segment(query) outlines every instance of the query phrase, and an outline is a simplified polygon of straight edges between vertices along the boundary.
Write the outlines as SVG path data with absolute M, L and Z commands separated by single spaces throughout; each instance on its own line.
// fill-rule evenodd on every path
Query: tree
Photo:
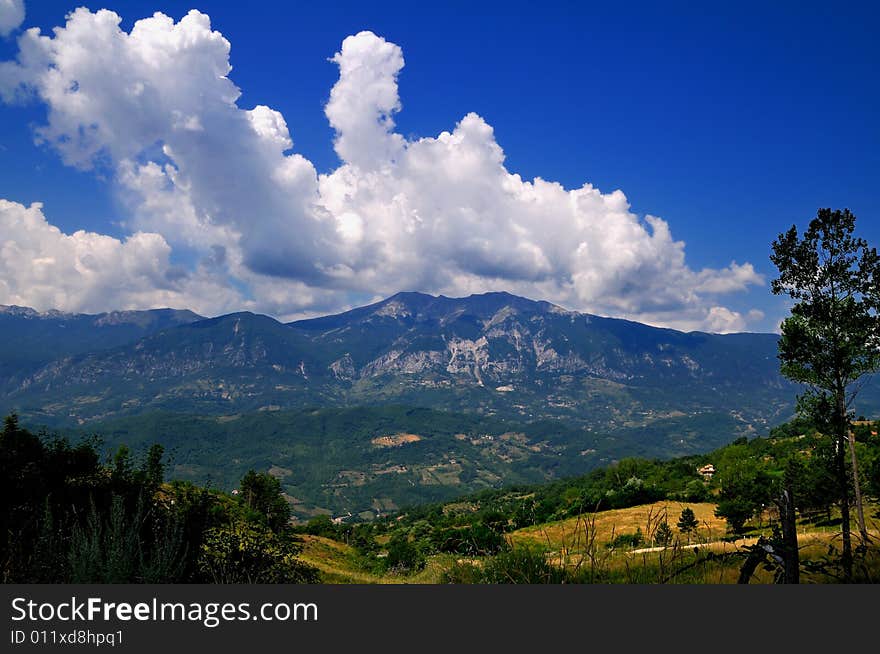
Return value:
M 394 533 L 388 544 L 385 564 L 387 569 L 392 572 L 399 572 L 408 573 L 417 571 L 423 569 L 426 564 L 426 558 L 416 545 L 408 539 L 407 535 L 400 533 Z
M 165 466 L 163 458 L 164 456 L 164 450 L 163 446 L 157 443 L 152 445 L 149 449 L 141 471 L 141 473 L 147 486 L 154 490 L 158 489 L 163 482 Z
M 726 519 L 731 530 L 736 533 L 742 533 L 746 522 L 761 511 L 771 500 L 773 493 L 773 481 L 764 463 L 751 454 L 746 445 L 732 445 L 726 448 L 719 461 L 717 479 L 721 488 L 715 514 Z
M 875 248 L 869 248 L 864 239 L 854 237 L 855 217 L 849 210 L 820 209 L 801 238 L 795 225 L 773 242 L 771 260 L 779 270 L 779 277 L 773 280 L 771 287 L 774 294 L 786 294 L 796 301 L 789 316 L 782 324 L 778 355 L 783 376 L 807 386 L 805 393 L 798 397 L 798 412 L 813 419 L 823 431 L 828 430 L 835 438 L 835 473 L 842 519 L 842 562 L 845 578 L 851 578 L 853 555 L 850 531 L 850 500 L 845 450 L 849 447 L 860 530 L 863 540 L 867 538 L 861 507 L 857 462 L 850 424 L 850 407 L 860 388 L 859 380 L 880 366 L 880 316 L 880 259 Z
M 659 524 L 655 532 L 654 541 L 657 546 L 665 547 L 671 544 L 674 536 L 672 530 L 665 520 Z
M 788 463 L 798 507 L 802 516 L 809 519 L 816 519 L 823 514 L 826 523 L 830 523 L 832 506 L 836 504 L 837 490 L 835 471 L 835 457 L 836 441 L 829 435 L 822 435 L 814 438 L 814 443 L 808 457 L 797 454 L 790 459 Z
M 737 534 L 742 534 L 745 530 L 745 524 L 754 514 L 754 505 L 743 499 L 736 496 L 720 500 L 717 505 L 715 515 L 726 520 L 731 531 Z
M 685 507 L 681 513 L 677 525 L 678 529 L 682 534 L 686 534 L 689 542 L 691 533 L 696 531 L 699 526 L 699 523 L 693 511 L 690 507 Z
M 703 502 L 708 501 L 710 497 L 710 493 L 705 482 L 698 479 L 688 481 L 684 489 L 683 496 L 684 501 L 697 502 Z
M 287 525 L 291 512 L 290 506 L 284 498 L 279 480 L 268 473 L 260 473 L 250 470 L 245 474 L 240 483 L 240 497 L 247 508 L 258 514 L 273 531 L 280 531 Z
M 128 484 L 131 480 L 134 468 L 132 461 L 131 452 L 127 445 L 123 444 L 119 447 L 113 458 L 113 470 L 111 476 L 115 483 L 122 485 Z

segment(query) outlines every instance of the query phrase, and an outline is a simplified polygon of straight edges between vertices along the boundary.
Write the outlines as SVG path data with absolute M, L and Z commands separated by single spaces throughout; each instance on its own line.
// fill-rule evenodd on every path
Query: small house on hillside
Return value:
M 706 481 L 711 480 L 716 471 L 714 465 L 708 464 L 697 469 L 698 472 Z

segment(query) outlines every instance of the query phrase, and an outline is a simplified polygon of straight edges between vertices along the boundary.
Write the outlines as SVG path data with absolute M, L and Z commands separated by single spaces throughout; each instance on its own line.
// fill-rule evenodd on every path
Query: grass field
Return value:
M 733 539 L 727 534 L 726 522 L 714 515 L 715 504 L 663 501 L 624 509 L 607 511 L 521 529 L 510 534 L 509 541 L 513 548 L 530 548 L 540 550 L 548 562 L 571 571 L 574 578 L 602 583 L 690 583 L 732 584 L 737 582 L 745 548 L 756 543 L 759 535 L 771 533 L 768 516 L 754 524 L 746 536 Z M 445 572 L 459 564 L 483 565 L 487 559 L 465 559 L 451 555 L 431 555 L 424 570 L 412 575 L 374 572 L 354 548 L 331 539 L 317 536 L 304 536 L 301 559 L 319 569 L 323 583 L 360 584 L 440 583 Z M 804 524 L 797 527 L 801 560 L 821 561 L 831 547 L 841 548 L 838 527 Z M 692 509 L 699 524 L 697 531 L 688 536 L 679 533 L 676 525 L 681 512 L 686 506 Z M 672 528 L 674 540 L 669 546 L 661 547 L 652 541 L 658 525 L 665 520 Z M 880 581 L 880 554 L 874 553 L 865 558 L 864 574 L 875 582 Z M 880 520 L 876 519 L 877 507 L 869 507 L 866 511 L 870 536 L 880 541 Z M 806 570 L 802 574 L 803 583 L 826 583 L 834 580 L 826 574 Z M 760 565 L 749 583 L 773 583 L 773 572 Z M 639 529 L 644 539 L 641 543 L 610 546 L 620 535 L 633 535 Z
M 631 534 L 640 529 L 646 540 L 646 546 L 652 546 L 651 535 L 664 520 L 676 531 L 675 526 L 682 511 L 686 506 L 692 509 L 700 526 L 697 531 L 689 540 L 695 543 L 718 540 L 726 533 L 726 520 L 714 516 L 715 505 L 710 503 L 683 503 L 666 501 L 656 503 L 592 514 L 589 528 L 595 530 L 595 541 L 602 544 L 609 543 L 619 534 Z M 513 532 L 510 537 L 514 544 L 521 543 L 546 546 L 550 549 L 557 549 L 584 531 L 587 518 L 581 516 L 561 521 L 534 526 Z
M 581 570 L 587 564 L 599 567 L 607 579 L 632 583 L 680 582 L 687 583 L 736 583 L 746 547 L 757 544 L 759 536 L 772 534 L 770 514 L 752 522 L 743 537 L 733 538 L 728 534 L 726 521 L 714 515 L 715 505 L 710 503 L 686 503 L 663 501 L 657 503 L 597 513 L 522 529 L 511 533 L 511 543 L 541 547 L 551 563 Z M 801 561 L 820 562 L 831 547 L 841 550 L 840 527 L 801 522 L 798 526 L 798 544 Z M 875 545 L 865 560 L 863 574 L 880 582 L 880 557 L 876 552 L 876 545 L 880 540 L 880 523 L 875 506 L 866 506 L 868 532 Z M 676 524 L 684 507 L 691 507 L 700 526 L 692 535 L 678 533 Z M 661 548 L 652 540 L 658 525 L 665 520 L 673 528 L 674 542 Z M 634 533 L 639 529 L 645 541 L 635 546 L 609 547 L 618 535 Z M 802 575 L 802 582 L 824 583 L 832 580 L 824 573 L 805 571 Z M 751 583 L 773 583 L 773 574 L 762 566 L 756 570 Z M 853 520 L 853 543 L 857 544 L 856 524 Z
M 303 549 L 298 558 L 318 569 L 323 583 L 330 584 L 438 584 L 443 571 L 450 566 L 454 557 L 447 555 L 438 555 L 429 557 L 426 567 L 421 571 L 412 575 L 406 575 L 389 573 L 379 574 L 364 568 L 363 562 L 355 549 L 349 545 L 320 536 L 303 535 Z

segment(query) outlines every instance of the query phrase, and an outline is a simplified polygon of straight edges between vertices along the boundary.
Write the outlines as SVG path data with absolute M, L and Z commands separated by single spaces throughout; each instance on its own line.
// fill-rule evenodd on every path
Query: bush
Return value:
M 340 530 L 332 521 L 331 517 L 326 514 L 321 514 L 310 519 L 305 526 L 297 529 L 297 531 L 311 535 L 324 537 L 333 539 L 339 537 Z
M 625 548 L 625 547 L 636 548 L 644 543 L 644 538 L 640 528 L 637 528 L 636 533 L 628 534 L 625 533 L 617 535 L 612 541 L 606 544 L 606 547 L 610 549 Z
M 521 546 L 500 553 L 484 562 L 482 566 L 465 563 L 456 563 L 448 570 L 444 572 L 441 578 L 441 583 L 469 584 L 550 584 L 571 583 L 572 579 L 564 569 L 548 562 L 544 552 L 537 548 Z
M 502 533 L 485 525 L 479 524 L 461 528 L 455 527 L 436 530 L 431 536 L 431 543 L 438 552 L 453 553 L 468 556 L 476 556 L 496 554 L 506 547 L 506 539 Z
M 416 572 L 423 569 L 426 564 L 426 558 L 416 545 L 410 541 L 404 534 L 396 533 L 390 540 L 388 546 L 388 552 L 385 561 L 387 570 L 391 572 L 408 573 Z
M 185 547 L 183 525 L 172 516 L 167 517 L 169 523 L 165 524 L 159 516 L 149 515 L 145 512 L 145 502 L 141 499 L 132 513 L 127 512 L 122 496 L 113 495 L 108 517 L 101 515 L 93 504 L 84 526 L 74 526 L 68 558 L 71 583 L 170 583 L 182 581 L 181 576 L 185 566 Z M 149 538 L 141 538 L 141 530 L 147 526 L 152 533 Z
M 289 534 L 279 535 L 261 525 L 247 522 L 237 522 L 226 526 L 211 529 L 206 535 L 199 560 L 199 567 L 206 580 L 213 583 L 251 584 L 264 583 L 318 583 L 317 570 L 295 558 L 301 548 Z

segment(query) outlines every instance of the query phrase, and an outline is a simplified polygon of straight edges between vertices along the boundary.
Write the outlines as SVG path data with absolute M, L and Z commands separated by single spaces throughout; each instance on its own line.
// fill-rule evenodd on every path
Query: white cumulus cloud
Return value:
M 67 235 L 47 222 L 40 204 L 24 205 L 0 199 L 0 233 L 12 236 L 0 242 L 0 304 L 29 306 L 39 310 L 56 309 L 67 311 L 101 312 L 111 307 L 122 309 L 166 306 L 206 311 L 218 306 L 235 307 L 240 301 L 222 280 L 213 279 L 207 270 L 187 271 L 170 263 L 171 248 L 162 236 L 154 233 L 135 232 L 123 240 L 83 230 Z
M 367 31 L 345 38 L 341 50 L 331 60 L 339 65 L 340 76 L 333 88 L 325 111 L 331 125 L 336 131 L 335 150 L 342 160 L 366 170 L 390 164 L 405 146 L 404 139 L 393 132 L 394 124 L 392 115 L 402 109 L 398 95 L 397 76 L 405 64 L 400 47 Z
M 402 109 L 397 80 L 405 64 L 401 48 L 368 31 L 347 37 L 331 60 L 340 70 L 324 111 L 336 134 L 334 145 L 342 164 L 324 175 L 295 150 L 295 137 L 282 114 L 265 105 L 239 107 L 239 90 L 230 79 L 230 45 L 203 14 L 193 10 L 177 22 L 159 12 L 123 31 L 117 13 L 80 8 L 49 37 L 32 28 L 20 37 L 17 61 L 0 63 L 0 96 L 8 102 L 39 100 L 48 107 L 47 120 L 35 133 L 71 166 L 109 171 L 130 210 L 129 228 L 161 239 L 165 246 L 192 252 L 199 263 L 189 273 L 231 278 L 245 292 L 244 305 L 281 316 L 341 308 L 355 299 L 412 290 L 457 295 L 499 289 L 560 303 L 566 307 L 687 329 L 739 330 L 753 318 L 724 307 L 718 297 L 764 282 L 749 263 L 732 262 L 726 268 L 695 270 L 686 265 L 684 246 L 660 217 L 634 215 L 623 191 L 603 192 L 587 183 L 573 189 L 541 178 L 526 180 L 506 167 L 504 152 L 487 120 L 469 112 L 449 131 L 409 141 L 395 131 L 394 115 Z M 229 302 L 230 293 L 218 295 L 219 304 Z
M 25 6 L 23 0 L 0 0 L 0 36 L 7 36 L 20 26 L 24 20 L 25 16 Z

